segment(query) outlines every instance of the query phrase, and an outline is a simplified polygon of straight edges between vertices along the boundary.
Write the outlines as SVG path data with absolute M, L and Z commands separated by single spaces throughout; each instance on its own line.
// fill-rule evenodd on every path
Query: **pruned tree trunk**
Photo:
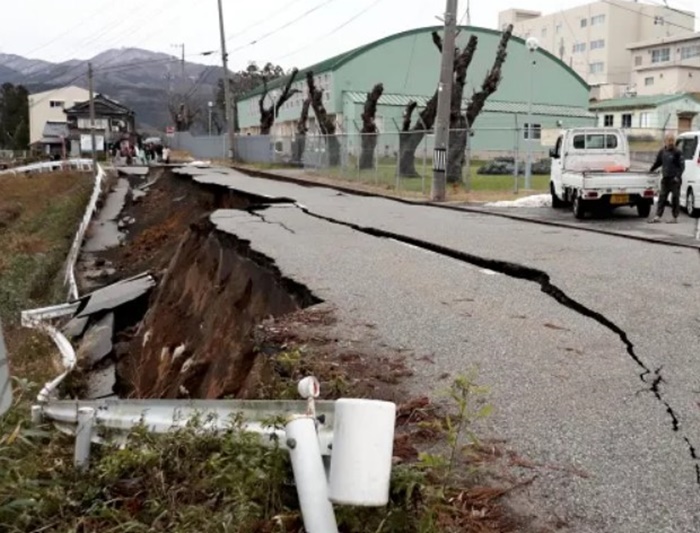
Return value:
M 311 104 L 320 130 L 325 139 L 328 156 L 328 162 L 329 166 L 340 166 L 340 143 L 335 135 L 336 129 L 335 121 L 329 117 L 323 103 L 323 90 L 316 88 L 312 71 L 307 72 L 307 83 Z
M 265 107 L 264 101 L 268 93 L 267 84 L 267 80 L 263 77 L 263 91 L 259 99 L 260 119 L 260 123 L 261 135 L 269 135 L 273 124 L 277 115 L 282 107 L 291 97 L 300 92 L 299 90 L 291 88 L 298 73 L 298 69 L 294 68 L 291 73 L 279 98 L 271 106 Z
M 297 124 L 297 134 L 294 143 L 293 156 L 293 160 L 300 165 L 303 165 L 303 160 L 305 149 L 306 139 L 306 135 L 308 131 L 308 127 L 307 125 L 309 109 L 311 103 L 310 98 L 307 97 L 303 103 L 300 118 Z
M 415 166 L 415 152 L 422 142 L 425 136 L 433 127 L 436 117 L 438 92 L 436 91 L 420 114 L 418 120 L 412 129 L 403 133 L 400 137 L 399 174 L 402 177 L 420 177 Z
M 375 152 L 378 140 L 377 134 L 378 130 L 375 119 L 378 101 L 383 93 L 383 85 L 380 83 L 374 86 L 371 92 L 368 93 L 363 112 L 361 116 L 363 125 L 361 132 L 361 153 L 359 163 L 359 169 L 370 169 L 374 167 Z
M 450 106 L 450 127 L 446 174 L 446 182 L 454 184 L 462 181 L 462 170 L 464 166 L 468 124 L 462 112 L 462 105 L 467 72 L 477 47 L 478 41 L 476 36 L 472 34 L 463 50 L 457 52 L 454 63 L 454 78 Z

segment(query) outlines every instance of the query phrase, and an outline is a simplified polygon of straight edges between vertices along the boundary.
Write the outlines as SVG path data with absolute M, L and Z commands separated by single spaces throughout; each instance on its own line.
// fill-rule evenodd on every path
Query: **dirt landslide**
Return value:
M 150 180 L 147 194 L 128 194 L 121 216 L 130 220 L 121 246 L 92 254 L 93 262 L 109 266 L 104 285 L 150 270 L 157 281 L 146 312 L 137 325 L 115 333 L 114 356 L 117 362 L 117 391 L 121 397 L 144 398 L 195 398 L 298 399 L 296 386 L 300 378 L 314 374 L 321 382 L 321 398 L 330 399 L 346 396 L 382 399 L 396 402 L 398 407 L 394 452 L 396 465 L 416 463 L 421 451 L 433 449 L 447 442 L 447 426 L 444 413 L 426 398 L 407 397 L 401 382 L 412 374 L 410 364 L 426 364 L 408 353 L 395 351 L 378 341 L 370 324 L 337 324 L 332 306 L 319 300 L 309 289 L 283 276 L 272 259 L 255 252 L 248 243 L 216 230 L 207 215 L 220 208 L 248 209 L 256 199 L 232 194 L 228 189 L 199 186 L 189 179 L 162 169 L 153 171 L 149 177 L 128 177 L 134 187 L 143 187 L 144 179 Z M 452 503 L 436 506 L 440 531 L 475 531 L 492 532 L 549 530 L 529 527 L 530 520 L 515 520 L 502 504 L 501 497 L 522 482 L 517 478 L 479 486 L 480 478 L 470 478 L 464 489 L 449 489 L 444 497 Z M 459 456 L 459 471 L 469 472 L 487 461 L 485 452 L 476 460 Z M 420 496 L 414 503 L 421 506 Z

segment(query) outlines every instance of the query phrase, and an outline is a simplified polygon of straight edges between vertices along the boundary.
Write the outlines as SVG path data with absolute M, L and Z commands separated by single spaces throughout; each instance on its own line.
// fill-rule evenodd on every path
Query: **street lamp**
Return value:
M 530 54 L 530 88 L 528 104 L 528 114 L 526 146 L 526 152 L 525 189 L 531 189 L 532 154 L 533 127 L 532 122 L 532 107 L 534 80 L 534 67 L 536 63 L 535 54 L 539 45 L 538 40 L 534 37 L 529 37 L 526 41 L 526 45 Z
M 212 101 L 208 101 L 208 128 L 209 136 L 213 135 L 212 134 L 212 119 L 213 105 L 214 105 Z

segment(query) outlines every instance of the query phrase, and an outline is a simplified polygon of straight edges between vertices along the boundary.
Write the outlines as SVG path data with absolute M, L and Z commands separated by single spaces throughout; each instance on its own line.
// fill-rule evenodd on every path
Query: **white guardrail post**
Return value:
M 78 408 L 78 418 L 76 432 L 74 460 L 75 467 L 81 469 L 87 469 L 89 462 L 92 433 L 95 419 L 95 409 L 90 407 Z

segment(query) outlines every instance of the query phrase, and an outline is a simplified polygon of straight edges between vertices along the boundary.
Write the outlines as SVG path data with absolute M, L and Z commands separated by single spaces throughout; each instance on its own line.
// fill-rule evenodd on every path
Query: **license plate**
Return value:
M 627 204 L 629 203 L 629 195 L 623 194 L 613 194 L 610 198 L 610 204 L 616 205 Z

